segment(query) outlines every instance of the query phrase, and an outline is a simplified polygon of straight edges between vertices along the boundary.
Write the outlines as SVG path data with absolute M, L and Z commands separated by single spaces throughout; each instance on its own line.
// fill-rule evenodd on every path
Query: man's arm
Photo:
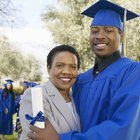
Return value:
M 60 140 L 59 137 L 59 135 L 51 124 L 48 119 L 47 119 L 46 123 L 45 128 L 41 128 L 34 126 L 30 126 L 30 128 L 31 132 L 29 134 L 28 132 L 28 137 L 32 139 L 43 140 Z
M 97 125 L 94 126 L 89 128 L 87 132 L 82 133 L 75 131 L 73 131 L 58 135 L 57 133 L 48 120 L 46 123 L 46 128 L 43 129 L 32 126 L 30 128 L 32 132 L 31 131 L 28 135 L 31 139 L 44 140 L 95 140 L 138 140 L 139 138 L 140 126 L 139 128 L 140 120 L 140 97 L 136 95 L 132 96 L 126 97 L 122 96 L 122 98 L 125 98 L 115 110 L 113 112 L 114 115 L 111 120 L 106 120 Z
M 74 132 L 76 131 L 66 133 L 60 135 L 60 139 L 63 140 L 138 140 L 140 137 L 140 88 L 139 84 L 140 82 L 140 66 L 138 69 L 138 67 L 132 72 L 130 72 L 127 79 L 121 86 L 112 98 L 110 102 L 110 105 L 108 113 L 108 119 L 105 120 L 95 125 L 89 127 L 88 130 L 82 133 Z
M 29 136 L 33 136 L 30 138 L 40 138 L 40 140 L 68 140 L 138 140 L 140 136 L 140 125 L 139 127 L 140 121 L 140 85 L 139 87 L 140 79 L 140 68 L 138 71 L 138 69 L 132 72 L 129 77 L 123 84 L 112 99 L 110 103 L 109 113 L 109 117 L 108 119 L 103 121 L 96 125 L 89 127 L 89 129 L 85 132 L 81 132 L 73 131 L 58 135 L 54 129 L 51 125 L 51 124 L 46 125 L 47 127 L 42 132 L 42 129 L 38 130 L 39 129 L 36 130 L 31 127 L 31 131 L 32 130 L 36 132 L 32 134 L 30 132 Z M 39 137 L 39 135 L 43 135 L 41 136 Z

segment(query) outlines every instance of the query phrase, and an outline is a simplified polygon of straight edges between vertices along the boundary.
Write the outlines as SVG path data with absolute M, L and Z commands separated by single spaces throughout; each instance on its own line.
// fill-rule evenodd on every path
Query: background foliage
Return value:
M 5 36 L 1 36 L 0 39 L 0 73 L 0 77 L 1 79 L 3 75 L 4 76 L 10 77 L 15 80 L 19 80 L 20 81 L 24 79 L 31 81 L 39 81 L 41 78 L 41 72 L 40 67 L 41 67 L 38 60 L 33 56 L 32 55 L 26 56 L 23 55 L 21 51 L 11 44 L 10 44 L 8 40 Z
M 23 55 L 21 50 L 14 46 L 16 45 L 11 44 L 7 37 L 2 34 L 2 32 L 0 32 L 0 80 L 4 77 L 11 77 L 12 79 L 20 81 L 26 79 L 24 80 L 35 81 L 40 81 L 41 79 L 41 67 L 39 61 L 32 55 L 25 56 Z M 11 27 L 15 26 L 18 22 L 16 15 L 18 10 L 12 6 L 12 0 L 0 0 L 0 27 L 4 27 L 6 26 Z
M 79 14 L 93 3 L 96 1 L 94 0 L 59 0 L 60 9 L 59 7 L 59 9 L 55 7 L 46 7 L 46 11 L 42 16 L 42 18 L 45 24 L 53 34 L 54 36 L 54 42 L 57 44 L 69 44 L 75 47 L 79 51 L 81 58 L 82 65 L 81 67 L 81 71 L 85 71 L 93 65 L 94 56 L 95 57 L 91 51 L 89 43 L 89 30 L 90 24 L 92 19 L 81 15 Z M 140 50 L 139 52 L 140 46 L 139 47 L 140 41 L 140 34 L 139 36 L 140 29 L 139 18 L 138 18 L 131 21 L 127 22 L 127 52 L 128 52 L 127 56 L 134 59 L 138 61 L 140 61 Z M 112 2 L 119 4 L 126 7 L 127 8 L 138 13 L 140 13 L 140 1 L 136 0 L 135 1 L 117 0 L 112 0 Z
M 6 25 L 11 26 L 13 26 L 16 22 L 16 13 L 17 9 L 13 7 L 12 2 L 12 0 L 0 0 L 0 26 L 8 26 Z

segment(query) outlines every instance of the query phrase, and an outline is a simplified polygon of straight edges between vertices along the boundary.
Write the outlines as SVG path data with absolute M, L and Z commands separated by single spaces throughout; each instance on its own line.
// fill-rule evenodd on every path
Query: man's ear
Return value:
M 120 42 L 121 44 L 123 40 L 123 36 L 121 32 L 120 37 Z

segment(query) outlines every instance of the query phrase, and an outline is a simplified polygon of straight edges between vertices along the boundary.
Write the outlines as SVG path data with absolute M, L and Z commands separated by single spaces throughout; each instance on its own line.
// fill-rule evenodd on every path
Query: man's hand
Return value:
M 47 120 L 45 124 L 46 124 L 45 128 L 39 128 L 35 126 L 30 126 L 30 128 L 31 132 L 29 134 L 28 132 L 28 137 L 34 140 L 59 140 L 59 135 L 51 124 L 47 118 Z

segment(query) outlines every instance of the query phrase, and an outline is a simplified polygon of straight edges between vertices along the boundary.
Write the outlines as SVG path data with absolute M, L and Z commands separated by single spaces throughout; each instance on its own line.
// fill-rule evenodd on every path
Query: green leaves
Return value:
M 0 40 L 0 76 L 9 76 L 15 80 L 21 80 L 23 79 L 37 81 L 41 79 L 41 69 L 38 61 L 35 57 L 30 55 L 28 56 L 24 56 L 20 50 L 10 44 L 7 38 L 5 37 L 1 37 Z

